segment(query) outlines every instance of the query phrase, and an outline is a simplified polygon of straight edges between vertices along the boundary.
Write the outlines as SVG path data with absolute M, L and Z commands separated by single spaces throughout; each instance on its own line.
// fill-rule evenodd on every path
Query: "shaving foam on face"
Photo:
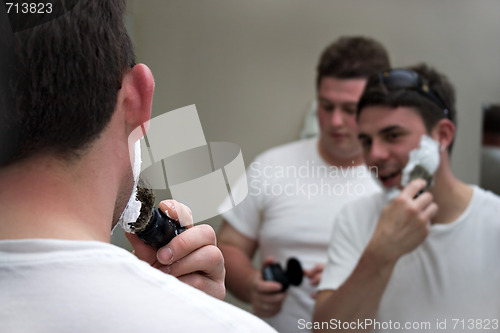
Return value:
M 137 200 L 136 196 L 137 192 L 137 184 L 138 184 L 141 167 L 142 160 L 141 159 L 141 153 L 140 140 L 135 142 L 134 151 L 134 160 L 133 169 L 134 185 L 132 193 L 126 206 L 119 219 L 118 224 L 127 232 L 132 232 L 129 223 L 135 222 L 138 218 L 140 213 L 141 207 L 141 202 Z
M 418 166 L 419 166 L 426 170 L 430 176 L 434 174 L 438 167 L 440 162 L 439 149 L 439 143 L 426 135 L 422 135 L 419 148 L 412 150 L 409 155 L 409 160 L 406 166 L 402 172 L 402 177 L 401 184 L 404 188 L 412 180 L 410 177 L 411 172 Z
M 439 143 L 426 135 L 422 135 L 419 147 L 412 150 L 409 155 L 409 160 L 402 172 L 401 186 L 405 187 L 413 180 L 412 173 L 415 174 L 414 171 L 418 169 L 423 170 L 432 178 L 440 163 L 439 147 Z M 391 201 L 399 195 L 400 191 L 398 188 L 393 187 L 385 191 L 387 200 Z M 433 184 L 428 184 L 428 188 Z

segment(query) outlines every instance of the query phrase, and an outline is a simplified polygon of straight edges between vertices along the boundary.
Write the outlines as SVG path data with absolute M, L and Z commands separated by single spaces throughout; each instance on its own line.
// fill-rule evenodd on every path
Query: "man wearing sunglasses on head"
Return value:
M 478 330 L 485 327 L 498 328 L 498 314 L 500 310 L 500 267 L 496 258 L 500 252 L 500 197 L 475 186 L 470 186 L 457 179 L 451 171 L 450 154 L 456 130 L 456 117 L 454 89 L 445 76 L 425 65 L 420 65 L 407 69 L 397 69 L 371 76 L 358 106 L 357 116 L 360 140 L 363 147 L 365 161 L 371 170 L 377 170 L 378 178 L 386 190 L 347 205 L 335 219 L 328 255 L 328 263 L 323 273 L 314 314 L 314 328 L 316 332 L 331 331 L 445 331 Z

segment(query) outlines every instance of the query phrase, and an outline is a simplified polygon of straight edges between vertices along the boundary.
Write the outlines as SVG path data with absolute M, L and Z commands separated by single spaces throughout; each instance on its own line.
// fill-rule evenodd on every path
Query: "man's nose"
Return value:
M 382 161 L 388 158 L 389 154 L 387 147 L 382 143 L 378 140 L 374 139 L 372 142 L 367 159 L 373 162 L 380 161 Z
M 332 112 L 330 122 L 331 120 L 331 125 L 334 127 L 339 127 L 343 125 L 344 124 L 344 120 L 342 112 L 339 108 L 335 108 Z

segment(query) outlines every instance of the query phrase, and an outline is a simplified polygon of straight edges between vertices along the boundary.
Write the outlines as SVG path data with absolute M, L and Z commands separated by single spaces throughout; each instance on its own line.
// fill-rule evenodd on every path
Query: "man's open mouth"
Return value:
M 391 173 L 383 176 L 381 175 L 379 175 L 379 179 L 383 182 L 385 182 L 389 181 L 394 178 L 401 174 L 401 170 L 397 170 L 397 171 Z

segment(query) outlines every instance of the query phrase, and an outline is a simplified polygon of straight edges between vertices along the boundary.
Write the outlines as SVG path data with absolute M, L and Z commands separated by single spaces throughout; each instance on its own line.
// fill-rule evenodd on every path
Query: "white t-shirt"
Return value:
M 259 319 L 237 308 L 207 295 L 152 267 L 125 250 L 109 244 L 92 241 L 34 240 L 0 240 L 0 332 L 43 332 L 149 332 L 275 332 Z
M 500 197 L 474 186 L 472 199 L 466 209 L 457 220 L 448 224 L 433 224 L 425 241 L 415 250 L 399 259 L 392 274 L 380 303 L 377 319 L 380 323 L 399 322 L 402 326 L 408 323 L 419 323 L 420 327 L 413 331 L 481 331 L 478 325 L 489 323 L 490 330 L 496 326 L 498 331 L 500 315 Z M 319 290 L 336 290 L 350 276 L 375 229 L 379 215 L 386 202 L 381 193 L 367 197 L 346 206 L 335 220 L 328 255 L 328 263 L 323 273 Z M 430 323 L 431 329 L 422 329 L 423 323 Z M 470 319 L 478 320 L 472 327 Z M 436 327 L 441 322 L 441 330 Z M 446 319 L 446 326 L 442 324 Z
M 316 138 L 295 142 L 269 150 L 257 157 L 247 170 L 248 184 L 248 196 L 244 201 L 233 209 L 223 214 L 224 219 L 245 236 L 258 241 L 261 259 L 271 256 L 285 268 L 287 260 L 291 257 L 297 258 L 305 269 L 310 269 L 321 263 L 326 263 L 326 255 L 333 218 L 343 204 L 360 197 L 380 190 L 365 166 L 342 168 L 327 165 L 319 156 Z M 311 296 L 317 289 L 311 286 L 308 279 L 304 279 L 300 287 L 291 286 L 280 313 L 272 318 L 262 318 L 281 332 L 305 332 L 298 329 L 298 319 L 310 321 L 315 301 Z

